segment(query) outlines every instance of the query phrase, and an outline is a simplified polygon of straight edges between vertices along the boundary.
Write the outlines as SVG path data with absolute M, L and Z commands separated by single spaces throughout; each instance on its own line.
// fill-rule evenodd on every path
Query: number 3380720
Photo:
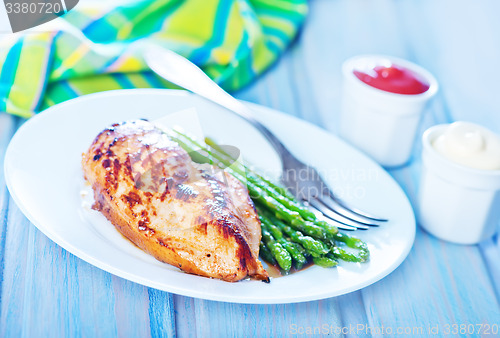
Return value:
M 27 13 L 33 14 L 37 13 L 42 14 L 48 14 L 55 13 L 53 14 L 59 13 L 64 11 L 64 10 L 61 4 L 57 2 L 53 3 L 49 2 L 37 2 L 39 3 L 31 2 L 13 2 L 15 3 L 10 2 L 6 2 L 5 5 L 8 14 L 14 13 L 12 14 L 29 14 Z

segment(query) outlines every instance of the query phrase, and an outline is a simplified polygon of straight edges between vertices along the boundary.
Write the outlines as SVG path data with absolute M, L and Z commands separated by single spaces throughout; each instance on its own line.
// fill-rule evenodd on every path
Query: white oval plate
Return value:
M 415 218 L 409 202 L 400 187 L 382 168 L 362 154 L 336 137 L 313 125 L 262 106 L 252 105 L 259 119 L 275 132 L 298 157 L 319 169 L 332 188 L 346 200 L 359 208 L 390 219 L 388 223 L 378 228 L 353 233 L 368 243 L 371 255 L 368 263 L 340 263 L 338 267 L 328 269 L 315 266 L 287 276 L 273 279 L 269 284 L 251 280 L 230 283 L 183 273 L 175 267 L 157 261 L 123 238 L 103 216 L 82 204 L 81 188 L 84 184 L 80 165 L 81 155 L 89 146 L 97 134 L 110 124 L 130 119 L 143 118 L 154 120 L 170 113 L 193 107 L 197 109 L 204 133 L 223 143 L 234 145 L 240 148 L 245 158 L 264 170 L 275 172 L 279 166 L 279 160 L 263 137 L 245 122 L 231 113 L 192 94 L 182 91 L 150 89 L 137 89 L 106 92 L 84 96 L 52 107 L 26 122 L 13 137 L 5 156 L 5 175 L 8 188 L 14 200 L 32 223 L 53 241 L 80 258 L 110 273 L 147 286 L 187 296 L 227 302 L 265 304 L 311 301 L 344 294 L 363 288 L 381 279 L 391 272 L 404 260 L 412 246 L 415 234 Z M 189 130 L 192 121 L 185 121 L 183 127 Z

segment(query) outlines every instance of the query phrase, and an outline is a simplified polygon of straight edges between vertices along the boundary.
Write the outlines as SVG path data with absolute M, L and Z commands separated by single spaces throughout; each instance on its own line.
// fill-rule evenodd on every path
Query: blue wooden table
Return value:
M 500 235 L 475 246 L 458 246 L 441 241 L 418 229 L 415 244 L 406 261 L 393 273 L 371 286 L 344 296 L 306 303 L 281 305 L 243 305 L 201 300 L 167 293 L 133 283 L 100 270 L 70 254 L 43 235 L 21 213 L 6 191 L 2 170 L 0 179 L 0 337 L 44 337 L 83 336 L 87 337 L 208 336 L 278 336 L 312 332 L 340 336 L 379 336 L 384 333 L 424 336 L 437 335 L 500 336 Z M 362 0 L 314 0 L 304 31 L 293 48 L 268 72 L 249 88 L 236 95 L 240 98 L 259 103 L 302 118 L 337 133 L 342 61 L 351 56 L 366 53 L 382 53 L 409 59 L 429 69 L 440 82 L 441 90 L 422 122 L 418 136 L 430 125 L 457 120 L 466 120 L 482 124 L 500 134 L 500 1 Z M 421 171 L 420 144 L 416 141 L 411 165 L 389 172 L 401 184 L 414 206 Z M 2 168 L 5 148 L 20 121 L 2 113 L 0 117 L 0 164 Z

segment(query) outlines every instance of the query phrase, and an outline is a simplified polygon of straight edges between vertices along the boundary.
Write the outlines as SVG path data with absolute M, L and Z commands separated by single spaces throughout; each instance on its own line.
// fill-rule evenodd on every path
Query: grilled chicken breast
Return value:
M 258 259 L 259 245 L 261 236 L 260 223 L 252 202 L 244 186 L 232 176 L 222 171 L 216 171 L 212 166 L 193 163 L 187 152 L 151 123 L 143 120 L 137 120 L 112 125 L 97 136 L 87 152 L 83 154 L 82 165 L 85 178 L 93 187 L 95 203 L 92 208 L 101 212 L 122 234 L 139 247 L 161 261 L 178 267 L 185 272 L 235 282 L 248 276 L 268 281 L 269 277 Z

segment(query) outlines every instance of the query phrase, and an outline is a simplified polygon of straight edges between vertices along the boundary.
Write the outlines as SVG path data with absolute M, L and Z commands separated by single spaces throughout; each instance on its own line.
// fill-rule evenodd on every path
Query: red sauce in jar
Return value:
M 375 88 L 392 93 L 412 95 L 424 93 L 426 91 L 430 88 L 430 84 L 420 75 L 406 68 L 392 64 L 388 67 L 384 66 L 377 66 L 365 72 L 361 70 L 354 70 L 353 72 L 356 77 L 363 82 Z

